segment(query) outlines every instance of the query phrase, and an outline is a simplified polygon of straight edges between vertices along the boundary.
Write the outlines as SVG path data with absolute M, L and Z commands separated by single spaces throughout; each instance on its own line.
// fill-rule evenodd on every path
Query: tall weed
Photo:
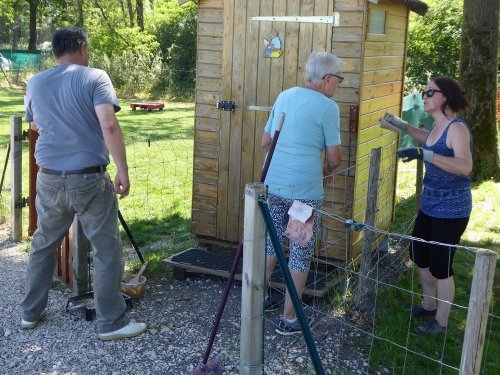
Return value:
M 130 51 L 124 50 L 122 54 L 109 56 L 105 55 L 94 56 L 91 61 L 93 67 L 102 69 L 108 73 L 119 96 L 132 97 L 138 97 L 148 95 L 158 80 L 162 73 L 162 60 L 160 54 L 155 54 L 150 57 L 146 56 L 135 55 Z

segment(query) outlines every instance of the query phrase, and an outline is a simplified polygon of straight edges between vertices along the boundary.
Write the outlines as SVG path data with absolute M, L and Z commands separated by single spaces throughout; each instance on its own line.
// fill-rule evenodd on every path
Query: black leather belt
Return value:
M 40 166 L 39 171 L 40 173 L 56 175 L 63 175 L 63 174 L 67 175 L 82 174 L 101 173 L 106 171 L 106 165 L 102 165 L 100 166 L 96 166 L 75 170 L 67 170 L 65 171 L 49 169 L 41 167 Z

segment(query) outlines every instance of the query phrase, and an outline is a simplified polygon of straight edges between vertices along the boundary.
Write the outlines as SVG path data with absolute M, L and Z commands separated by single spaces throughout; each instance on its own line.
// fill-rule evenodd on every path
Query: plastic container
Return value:
M 145 290 L 145 285 L 146 279 L 144 276 L 140 276 L 139 281 L 138 283 L 130 283 L 130 281 L 133 277 L 134 276 L 130 276 L 123 279 L 121 285 L 121 291 L 129 296 L 133 298 L 139 298 L 144 296 Z

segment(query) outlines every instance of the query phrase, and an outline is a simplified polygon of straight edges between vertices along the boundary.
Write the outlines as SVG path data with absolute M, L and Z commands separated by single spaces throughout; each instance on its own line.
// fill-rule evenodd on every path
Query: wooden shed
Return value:
M 364 222 L 365 217 L 369 156 L 372 148 L 381 147 L 390 154 L 383 155 L 382 167 L 394 164 L 395 134 L 380 129 L 378 123 L 384 111 L 401 114 L 409 11 L 425 14 L 428 5 L 420 1 L 383 0 L 199 0 L 197 55 L 193 190 L 192 207 L 192 230 L 201 243 L 235 244 L 240 240 L 243 230 L 243 202 L 245 184 L 258 180 L 264 156 L 260 141 L 270 108 L 281 90 L 305 83 L 304 65 L 311 51 L 329 51 L 346 62 L 342 75 L 346 77 L 333 98 L 340 105 L 343 162 L 339 170 L 347 171 L 335 177 L 334 186 L 325 186 L 325 209 L 339 216 Z M 358 253 L 361 234 L 348 232 L 337 222 L 324 217 L 318 249 L 326 249 L 324 256 L 348 261 Z M 393 216 L 395 176 L 393 171 L 391 176 L 385 175 L 379 191 L 385 191 L 392 198 L 379 202 L 375 225 L 382 228 L 387 227 Z M 277 52 L 267 53 L 266 49 L 272 37 L 279 38 Z

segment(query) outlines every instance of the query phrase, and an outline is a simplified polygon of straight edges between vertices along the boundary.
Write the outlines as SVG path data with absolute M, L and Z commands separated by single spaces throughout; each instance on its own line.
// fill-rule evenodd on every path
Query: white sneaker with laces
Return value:
M 107 333 L 102 333 L 98 334 L 98 338 L 102 340 L 111 340 L 134 337 L 140 334 L 147 330 L 147 324 L 143 323 L 130 322 L 129 324 L 125 326 L 120 329 Z

